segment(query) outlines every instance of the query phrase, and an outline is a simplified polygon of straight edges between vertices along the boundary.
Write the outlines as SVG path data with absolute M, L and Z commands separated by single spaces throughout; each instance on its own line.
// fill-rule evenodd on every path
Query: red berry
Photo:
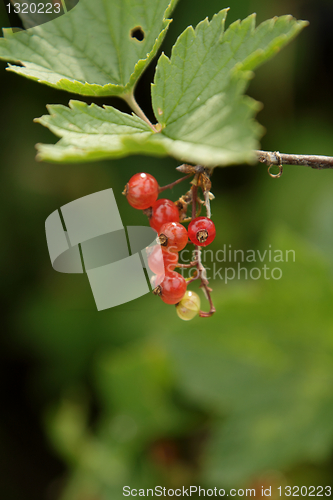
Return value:
M 159 233 L 162 225 L 168 222 L 179 222 L 179 213 L 178 209 L 174 203 L 170 200 L 166 199 L 158 199 L 152 206 L 152 211 L 149 222 L 151 227 Z
M 131 177 L 131 178 L 125 187 L 124 194 L 125 194 L 130 205 L 134 208 L 141 210 L 147 209 L 153 205 L 157 199 L 159 190 L 158 184 L 156 180 L 152 175 L 145 173 L 138 173 Z
M 185 294 L 187 285 L 185 280 L 183 276 L 175 271 L 170 271 L 172 272 L 166 274 L 161 284 L 156 287 L 154 291 L 155 294 L 160 296 L 163 301 L 168 304 L 177 304 L 182 299 Z
M 187 244 L 188 240 L 188 236 L 186 228 L 181 224 L 177 222 L 168 222 L 161 227 L 159 233 L 159 241 L 163 248 L 178 252 L 182 250 Z
M 206 217 L 198 217 L 191 221 L 188 227 L 188 235 L 192 243 L 199 246 L 206 246 L 210 244 L 214 240 L 216 233 L 215 226 L 212 220 Z
M 149 267 L 153 273 L 158 274 L 166 273 L 170 272 L 174 270 L 178 263 L 178 257 L 179 257 L 177 252 L 172 252 L 168 249 L 164 250 L 160 245 L 155 245 L 149 255 L 148 259 L 148 263 Z

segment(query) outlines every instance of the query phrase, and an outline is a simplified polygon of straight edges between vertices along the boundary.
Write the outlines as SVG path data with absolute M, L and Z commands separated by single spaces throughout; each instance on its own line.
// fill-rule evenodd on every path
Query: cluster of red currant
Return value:
M 156 180 L 152 175 L 145 173 L 137 173 L 128 182 L 123 193 L 132 207 L 144 211 L 148 216 L 150 225 L 157 233 L 157 244 L 152 248 L 148 258 L 148 265 L 152 272 L 156 274 L 156 281 L 157 285 L 153 291 L 154 294 L 159 296 L 166 304 L 176 304 L 177 312 L 180 317 L 185 320 L 190 320 L 198 313 L 202 316 L 209 315 L 205 313 L 200 314 L 200 298 L 195 292 L 187 291 L 187 283 L 200 276 L 200 259 L 196 259 L 189 265 L 179 263 L 179 252 L 184 249 L 189 239 L 197 248 L 206 246 L 214 240 L 216 232 L 214 224 L 210 218 L 201 216 L 192 218 L 187 230 L 179 221 L 182 214 L 182 222 L 185 218 L 183 205 L 165 198 L 157 199 L 160 192 L 167 188 L 160 188 Z M 173 270 L 177 267 L 195 267 L 199 268 L 194 278 L 185 279 L 180 273 Z M 164 275 L 163 279 L 158 279 L 159 275 Z M 196 206 L 196 199 L 193 205 Z M 207 287 L 208 282 L 204 285 Z

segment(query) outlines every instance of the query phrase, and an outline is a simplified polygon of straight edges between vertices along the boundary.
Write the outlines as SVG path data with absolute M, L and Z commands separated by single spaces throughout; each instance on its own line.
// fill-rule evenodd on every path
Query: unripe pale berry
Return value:
M 210 244 L 214 240 L 216 233 L 215 226 L 212 220 L 206 217 L 197 217 L 191 221 L 188 227 L 188 235 L 192 243 L 199 246 L 206 246 Z
M 152 175 L 145 173 L 138 173 L 133 176 L 126 185 L 123 194 L 125 194 L 130 205 L 134 208 L 142 210 L 146 209 L 150 207 L 154 204 L 157 199 L 159 190 L 158 184 L 156 180 Z
M 179 317 L 184 320 L 188 321 L 194 318 L 199 313 L 200 309 L 200 298 L 195 292 L 188 290 L 184 296 L 181 300 L 176 306 L 176 310 Z

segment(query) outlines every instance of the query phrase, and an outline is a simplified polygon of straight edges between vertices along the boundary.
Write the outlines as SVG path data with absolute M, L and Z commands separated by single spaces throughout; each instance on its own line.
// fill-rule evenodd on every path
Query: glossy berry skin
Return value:
M 177 304 L 176 309 L 178 315 L 182 320 L 188 321 L 192 319 L 197 316 L 200 310 L 200 298 L 195 292 L 188 290 L 185 294 L 181 301 Z
M 138 173 L 132 176 L 125 188 L 124 194 L 125 194 L 130 205 L 134 208 L 141 210 L 147 209 L 153 205 L 157 199 L 159 191 L 159 187 L 157 182 L 155 178 L 151 175 L 146 173 Z
M 168 249 L 164 250 L 160 245 L 155 245 L 152 250 L 148 257 L 148 264 L 151 271 L 156 274 L 160 274 L 165 273 L 165 274 L 174 270 L 178 263 L 178 259 L 179 257 L 178 252 L 173 252 Z
M 165 303 L 170 304 L 177 304 L 183 297 L 186 291 L 187 284 L 183 276 L 175 271 L 166 274 L 162 282 L 157 288 L 159 289 L 157 293 Z
M 152 206 L 152 213 L 149 222 L 151 227 L 159 233 L 162 225 L 168 222 L 179 222 L 179 213 L 178 209 L 174 203 L 170 200 L 166 199 L 158 199 Z
M 215 225 L 210 218 L 204 217 L 197 217 L 191 221 L 188 227 L 188 235 L 192 243 L 199 246 L 206 246 L 210 244 L 214 240 L 216 233 Z
M 188 236 L 186 228 L 181 224 L 177 222 L 169 222 L 160 227 L 159 237 L 160 243 L 164 249 L 169 249 L 172 251 L 176 251 L 178 252 L 185 248 L 188 242 Z

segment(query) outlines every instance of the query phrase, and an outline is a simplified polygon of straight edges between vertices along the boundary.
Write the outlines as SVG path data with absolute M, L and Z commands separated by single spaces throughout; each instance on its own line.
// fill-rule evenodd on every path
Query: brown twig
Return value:
M 205 191 L 204 194 L 205 202 L 204 202 L 206 209 L 206 214 L 207 218 L 211 219 L 211 214 L 210 199 L 210 195 L 209 191 Z
M 191 189 L 192 193 L 192 219 L 193 221 L 196 217 L 196 212 L 197 194 L 198 188 L 196 184 L 193 184 Z M 196 176 L 197 178 L 197 173 Z
M 276 152 L 259 151 L 261 150 L 255 152 L 259 162 L 264 163 L 269 166 L 274 165 L 278 165 L 282 164 L 289 165 L 295 165 L 308 166 L 314 169 L 329 169 L 333 168 L 333 157 L 326 156 L 310 155 L 287 154 Z

